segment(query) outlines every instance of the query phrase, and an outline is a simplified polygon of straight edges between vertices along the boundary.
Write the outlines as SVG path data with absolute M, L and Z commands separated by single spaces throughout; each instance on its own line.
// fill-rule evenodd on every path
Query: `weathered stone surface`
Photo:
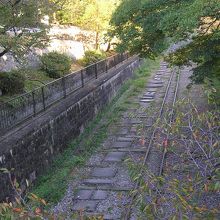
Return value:
M 92 197 L 93 200 L 102 200 L 106 199 L 108 195 L 107 191 L 99 190 L 95 191 L 94 192 L 94 193 Z
M 118 141 L 114 143 L 113 142 L 112 147 L 117 148 L 126 148 L 131 146 L 131 142 L 123 141 L 124 142 L 120 141 Z
M 162 81 L 155 80 L 151 80 L 150 79 L 149 84 L 160 84 L 158 85 L 165 83 Z
M 147 92 L 156 92 L 157 90 L 157 88 L 149 88 L 148 87 Z
M 142 99 L 152 99 L 153 101 L 154 97 L 155 96 L 148 95 L 143 95 Z
M 118 136 L 117 141 L 122 142 L 131 142 L 135 139 L 134 138 L 130 137 L 119 137 Z M 127 131 L 127 133 L 128 133 L 128 132 Z
M 97 185 L 101 184 L 99 185 L 106 184 L 113 184 L 113 180 L 107 179 L 87 179 L 82 183 L 86 184 Z
M 51 165 L 53 158 L 64 150 L 67 146 L 69 142 L 78 136 L 92 119 L 96 116 L 97 112 L 101 111 L 117 93 L 123 83 L 133 75 L 133 71 L 139 65 L 139 61 L 135 58 L 131 58 L 130 60 L 117 68 L 111 70 L 93 82 L 87 85 L 74 94 L 69 95 L 64 99 L 47 109 L 43 114 L 24 123 L 21 127 L 14 130 L 7 134 L 3 138 L 0 134 L 0 166 L 10 169 L 12 168 L 16 168 L 13 174 L 16 177 L 22 188 L 26 188 L 26 178 L 30 181 L 33 180 L 33 173 L 36 172 L 36 178 L 41 174 Z M 8 178 L 8 175 L 0 173 L 0 201 L 4 200 L 7 197 L 12 197 L 13 191 Z
M 135 118 L 137 119 L 133 118 L 130 120 L 131 125 L 132 124 L 141 124 L 142 122 L 142 120 Z
M 86 211 L 91 212 L 95 211 L 98 204 L 98 202 L 93 200 L 89 201 L 84 201 L 80 200 L 82 201 L 78 201 L 74 204 L 73 209 L 75 211 L 82 210 Z
M 120 134 L 124 135 L 128 133 L 128 128 L 121 128 L 118 132 L 118 134 Z
M 105 215 L 104 216 L 104 220 L 118 220 L 122 219 L 121 216 L 116 215 L 118 216 L 107 214 Z
M 109 153 L 108 153 L 104 160 L 104 161 L 109 162 L 118 162 L 123 161 L 121 160 L 125 157 L 126 153 L 124 152 L 111 152 Z
M 147 84 L 147 89 L 154 88 L 158 88 L 163 87 L 163 84 L 149 84 L 148 86 Z
M 109 177 L 111 178 L 115 176 L 116 172 L 113 168 L 95 168 L 92 173 L 91 175 L 94 177 L 101 177 L 106 178 L 104 177 Z
M 137 129 L 137 128 L 138 127 L 135 126 L 131 127 L 130 131 L 133 133 L 136 133 Z
M 143 103 L 147 102 L 146 103 L 154 101 L 154 99 L 141 99 L 140 102 L 145 102 Z
M 75 198 L 81 200 L 89 200 L 92 195 L 93 191 L 91 190 L 81 190 L 76 194 Z
M 158 76 L 156 76 L 155 75 L 154 80 L 160 80 L 162 79 Z
M 155 97 L 155 93 L 157 92 L 152 91 L 154 92 L 149 91 L 145 93 L 144 96 L 153 97 Z

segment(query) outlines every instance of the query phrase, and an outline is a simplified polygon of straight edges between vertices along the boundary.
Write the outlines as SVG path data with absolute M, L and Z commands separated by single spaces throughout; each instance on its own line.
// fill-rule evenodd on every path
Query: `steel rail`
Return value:
M 163 114 L 164 108 L 168 94 L 170 87 L 175 71 L 173 69 L 172 72 L 169 78 L 168 85 L 167 83 L 165 94 L 163 98 L 163 100 L 160 109 L 159 114 L 157 118 L 161 118 L 162 114 Z M 152 147 L 153 141 L 155 137 L 155 134 L 157 130 L 155 127 L 150 137 L 150 139 L 144 159 L 140 172 L 140 176 L 142 175 L 143 171 L 143 166 L 145 166 L 149 155 L 149 153 Z M 135 194 L 132 194 L 131 200 L 128 206 L 127 210 L 125 214 L 125 218 L 123 219 L 127 220 L 130 218 L 133 202 L 135 198 L 137 195 L 137 188 L 138 188 L 140 183 L 141 182 L 137 181 L 134 188 L 134 192 L 135 190 L 136 192 Z M 176 101 L 178 88 L 179 84 L 179 75 L 178 73 L 178 78 L 175 91 L 174 98 L 172 105 L 173 108 L 174 106 Z M 165 155 L 164 157 L 163 161 L 164 163 Z M 174 113 L 175 112 L 172 112 L 172 116 Z M 160 168 L 161 170 L 161 165 Z M 172 118 L 173 120 L 173 117 Z
M 169 125 L 171 125 L 172 121 L 173 123 L 174 111 L 174 107 L 176 102 L 178 89 L 179 87 L 180 74 L 177 74 L 177 81 L 175 90 L 174 97 L 172 104 L 172 106 L 171 115 L 169 121 Z M 164 146 L 162 159 L 159 172 L 158 176 L 162 176 L 163 172 L 163 169 L 165 158 L 167 151 L 167 147 L 165 147 Z M 166 140 L 170 139 L 169 138 L 169 134 L 166 135 Z
M 176 86 L 174 94 L 174 99 L 173 99 L 171 112 L 169 120 L 169 125 L 171 125 L 173 121 L 174 115 L 174 107 L 176 102 L 178 90 L 179 87 L 180 73 L 177 74 L 177 79 Z M 162 158 L 160 166 L 159 172 L 157 176 L 158 177 L 164 176 L 163 175 L 163 169 L 165 162 L 165 160 L 167 152 L 168 142 L 169 138 L 169 134 L 166 135 L 167 146 L 164 146 L 163 151 Z M 158 194 L 158 189 L 156 192 L 156 200 L 157 202 Z M 158 184 L 156 185 L 157 189 L 159 188 Z

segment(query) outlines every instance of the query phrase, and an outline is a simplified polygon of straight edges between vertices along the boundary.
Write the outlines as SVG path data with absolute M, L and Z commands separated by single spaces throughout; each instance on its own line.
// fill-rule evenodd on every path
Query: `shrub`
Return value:
M 41 58 L 42 65 L 42 69 L 46 71 L 49 77 L 54 78 L 59 78 L 63 76 L 65 74 L 69 73 L 69 72 L 71 68 L 71 59 L 67 55 L 58 53 L 59 52 L 51 52 L 47 54 L 44 54 Z
M 97 51 L 86 51 L 84 56 L 80 61 L 79 59 L 79 63 L 83 66 L 87 66 L 97 62 L 101 60 L 106 58 L 106 55 L 104 53 Z
M 3 94 L 3 95 L 8 94 L 14 94 L 19 93 L 24 91 L 24 83 L 25 79 L 23 75 L 19 71 L 15 70 L 14 70 L 10 72 L 0 72 L 0 88 Z

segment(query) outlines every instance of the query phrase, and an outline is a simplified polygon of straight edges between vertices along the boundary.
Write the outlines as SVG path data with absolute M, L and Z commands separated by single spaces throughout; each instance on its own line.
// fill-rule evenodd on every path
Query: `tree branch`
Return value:
M 1 52 L 0 53 L 0 57 L 4 56 L 8 51 L 9 53 L 9 49 L 5 49 Z

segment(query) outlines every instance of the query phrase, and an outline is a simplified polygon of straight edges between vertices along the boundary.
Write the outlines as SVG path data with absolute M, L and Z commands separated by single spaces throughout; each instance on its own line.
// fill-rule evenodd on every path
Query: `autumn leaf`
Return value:
M 41 199 L 41 203 L 45 205 L 47 205 L 46 201 L 43 199 Z
M 31 193 L 30 194 L 32 197 L 33 198 L 37 200 L 38 200 L 38 198 L 35 194 Z
M 205 188 L 205 192 L 208 192 L 208 185 L 206 184 L 204 186 Z
M 21 204 L 20 200 L 16 197 L 15 198 L 16 202 L 19 204 Z
M 143 137 L 140 141 L 140 143 L 143 147 L 144 146 L 146 142 L 144 138 Z
M 168 141 L 169 140 L 165 139 L 163 141 L 163 145 L 166 149 L 168 146 Z
M 41 214 L 41 210 L 38 206 L 35 210 L 35 212 L 37 215 Z
M 13 208 L 13 211 L 16 212 L 21 213 L 22 211 L 22 209 L 20 208 Z

